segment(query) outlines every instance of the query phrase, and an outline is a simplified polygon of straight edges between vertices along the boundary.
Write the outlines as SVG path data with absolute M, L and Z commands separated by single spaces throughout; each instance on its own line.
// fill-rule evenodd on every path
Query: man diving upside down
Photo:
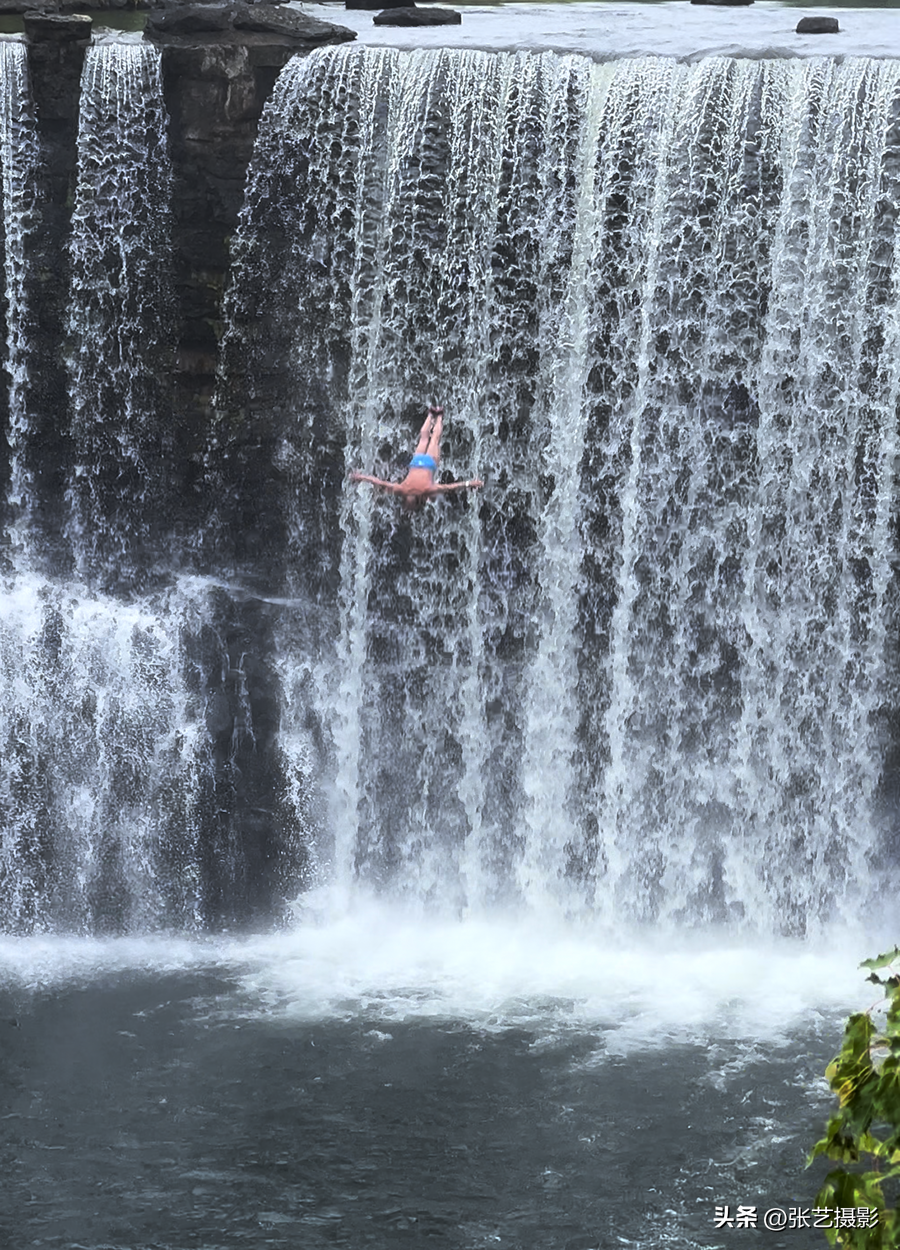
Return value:
M 443 422 L 443 408 L 439 406 L 429 406 L 426 418 L 421 430 L 416 448 L 406 476 L 401 483 L 391 483 L 372 476 L 353 471 L 349 475 L 349 480 L 355 482 L 366 482 L 381 490 L 402 496 L 403 507 L 411 511 L 420 509 L 429 499 L 446 492 L 468 489 L 479 489 L 484 483 L 478 479 L 445 484 L 434 483 L 434 475 L 440 459 L 440 444 Z

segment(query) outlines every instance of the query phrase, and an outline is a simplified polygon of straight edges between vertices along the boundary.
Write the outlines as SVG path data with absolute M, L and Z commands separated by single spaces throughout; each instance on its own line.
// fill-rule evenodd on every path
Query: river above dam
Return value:
M 687 61 L 717 55 L 754 58 L 900 56 L 900 34 L 893 5 L 873 7 L 786 4 L 771 0 L 757 0 L 749 6 L 693 5 L 684 0 L 658 0 L 648 3 L 575 1 L 570 3 L 447 4 L 462 12 L 462 25 L 408 28 L 372 25 L 373 12 L 348 10 L 338 3 L 292 5 L 327 21 L 354 29 L 361 44 L 402 48 L 462 48 L 499 51 L 574 52 L 599 60 L 658 55 Z M 834 16 L 841 23 L 839 34 L 797 35 L 796 26 L 803 16 Z

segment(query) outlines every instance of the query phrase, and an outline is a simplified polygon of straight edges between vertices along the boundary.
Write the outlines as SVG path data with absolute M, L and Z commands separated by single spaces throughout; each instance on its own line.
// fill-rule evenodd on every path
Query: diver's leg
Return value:
M 415 450 L 415 454 L 425 454 L 429 444 L 429 439 L 433 421 L 432 410 L 429 408 L 425 421 L 421 429 L 417 445 Z
M 427 447 L 427 454 L 431 456 L 437 465 L 440 458 L 440 442 L 442 433 L 443 417 L 443 412 L 442 408 L 436 408 L 435 414 L 430 436 Z

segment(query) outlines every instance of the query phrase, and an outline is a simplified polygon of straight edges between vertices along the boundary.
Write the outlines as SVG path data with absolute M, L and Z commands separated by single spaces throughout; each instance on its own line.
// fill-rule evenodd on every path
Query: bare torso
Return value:
M 435 487 L 433 471 L 425 468 L 410 468 L 405 478 L 395 486 L 396 493 L 406 496 L 431 498 L 439 492 Z

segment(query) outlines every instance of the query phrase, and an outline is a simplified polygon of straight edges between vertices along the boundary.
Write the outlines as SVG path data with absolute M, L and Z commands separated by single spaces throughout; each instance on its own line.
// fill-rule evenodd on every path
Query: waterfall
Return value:
M 169 283 L 169 165 L 158 50 L 132 44 L 89 48 L 82 78 L 70 259 L 69 388 L 41 425 L 20 403 L 30 344 L 22 275 L 31 175 L 37 159 L 22 47 L 0 43 L 0 63 L 7 78 L 1 134 L 12 469 L 9 486 L 13 560 L 4 568 L 0 612 L 0 931 L 112 933 L 198 929 L 270 914 L 283 879 L 294 894 L 302 849 L 303 777 L 282 778 L 274 748 L 271 680 L 259 653 L 261 628 L 212 581 L 177 576 L 177 555 L 165 540 L 172 431 L 167 406 L 167 358 L 172 310 Z M 64 536 L 74 552 L 76 568 L 46 577 L 40 541 L 28 527 L 32 482 L 25 450 L 48 432 L 73 451 L 67 500 L 43 498 L 44 507 L 69 508 Z
M 83 69 L 78 132 L 78 163 L 70 249 L 72 281 L 68 360 L 74 462 L 70 491 L 73 518 L 69 533 L 82 576 L 96 574 L 113 581 L 127 577 L 145 549 L 165 496 L 164 447 L 173 440 L 167 425 L 172 299 L 168 277 L 171 176 L 159 52 L 148 45 L 110 44 L 88 49 Z
M 6 362 L 9 384 L 5 406 L 8 411 L 8 439 L 10 451 L 8 502 L 14 518 L 11 544 L 14 550 L 24 542 L 20 527 L 26 514 L 31 486 L 28 473 L 20 456 L 21 445 L 27 426 L 25 394 L 28 371 L 28 334 L 24 244 L 33 208 L 34 175 L 37 159 L 36 134 L 28 80 L 26 53 L 22 44 L 0 43 L 0 173 L 3 192 L 2 223 Z
M 898 386 L 899 66 L 890 60 L 743 61 L 712 58 L 691 66 L 655 58 L 600 65 L 572 56 L 339 48 L 293 60 L 282 73 L 262 123 L 236 246 L 225 361 L 241 413 L 275 412 L 280 420 L 293 589 L 319 624 L 285 636 L 282 663 L 289 705 L 320 717 L 328 743 L 331 806 L 319 861 L 344 892 L 360 885 L 454 912 L 503 903 L 622 922 L 715 923 L 797 933 L 846 916 L 890 884 L 890 826 L 882 794 L 897 687 L 892 553 Z M 342 468 L 401 475 L 429 398 L 447 407 L 442 470 L 487 481 L 481 496 L 447 498 L 411 518 L 363 486 L 332 490 Z
M 199 679 L 183 672 L 182 632 L 191 625 L 191 604 L 169 604 L 166 612 L 73 595 L 73 587 L 57 589 L 34 578 L 21 577 L 6 589 L 0 621 L 0 655 L 5 682 L 0 721 L 0 905 L 6 930 L 59 929 L 79 932 L 151 929 L 168 924 L 197 927 L 202 917 L 203 883 L 197 838 L 202 794 L 202 708 L 191 707 L 200 698 Z
M 6 579 L 0 612 L 0 909 L 4 931 L 119 931 L 175 925 L 194 929 L 203 922 L 208 875 L 199 845 L 210 784 L 209 749 L 203 730 L 204 674 L 195 654 L 203 626 L 202 604 L 174 591 L 131 605 L 87 590 L 77 582 L 55 584 L 33 571 L 28 512 L 34 487 L 22 451 L 37 434 L 22 401 L 29 349 L 23 266 L 29 186 L 37 155 L 22 45 L 0 44 L 7 89 L 4 93 L 2 153 L 11 460 L 9 496 L 12 512 L 14 565 Z M 138 46 L 109 46 L 88 50 L 83 80 L 72 248 L 71 411 L 78 461 L 72 474 L 75 523 L 68 530 L 83 575 L 90 576 L 95 556 L 119 565 L 133 556 L 120 522 L 140 512 L 148 486 L 144 456 L 156 398 L 148 380 L 165 315 L 167 173 L 158 53 Z
M 209 528 L 250 523 L 245 567 L 232 569 L 211 540 L 201 578 L 182 576 L 166 535 L 173 434 L 170 416 L 170 175 L 158 52 L 133 44 L 89 49 L 84 68 L 70 259 L 68 527 L 76 574 L 46 578 L 28 540 L 28 313 L 24 270 L 36 149 L 22 56 L 0 44 L 9 85 L 0 130 L 9 397 L 11 560 L 0 610 L 0 902 L 8 929 L 121 930 L 201 927 L 270 914 L 313 870 L 344 898 L 370 892 L 453 917 L 504 909 L 626 923 L 804 933 L 891 896 L 897 866 L 890 799 L 896 762 L 895 463 L 898 455 L 900 71 L 892 61 L 631 60 L 601 65 L 573 56 L 331 48 L 292 60 L 280 76 L 261 125 L 235 245 L 216 415 L 206 454 Z M 483 492 L 446 496 L 413 516 L 345 476 L 352 467 L 400 477 L 431 398 L 447 408 L 441 474 L 485 479 Z M 244 455 L 266 491 L 233 490 Z

